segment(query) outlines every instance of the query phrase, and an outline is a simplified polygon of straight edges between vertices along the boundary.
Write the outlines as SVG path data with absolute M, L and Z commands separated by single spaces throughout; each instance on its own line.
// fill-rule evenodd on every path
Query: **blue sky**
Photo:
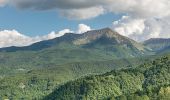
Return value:
M 31 36 L 44 35 L 49 33 L 52 31 L 59 31 L 66 28 L 70 29 L 75 30 L 77 29 L 77 25 L 82 23 L 90 26 L 94 29 L 98 29 L 106 27 L 110 27 L 112 24 L 112 22 L 121 18 L 122 14 L 117 14 L 109 13 L 99 16 L 95 18 L 89 19 L 80 20 L 70 19 L 60 16 L 55 10 L 41 11 L 27 10 L 23 10 L 12 7 L 6 6 L 7 7 L 0 8 L 0 29 L 3 30 L 10 30 L 14 29 L 20 32 L 29 36 Z

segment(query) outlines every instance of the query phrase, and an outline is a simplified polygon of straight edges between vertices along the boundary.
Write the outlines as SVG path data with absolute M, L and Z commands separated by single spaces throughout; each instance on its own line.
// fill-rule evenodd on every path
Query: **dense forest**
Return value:
M 100 75 L 94 75 L 72 81 L 69 82 L 64 85 L 62 85 L 58 88 L 52 93 L 43 100 L 98 100 L 149 100 L 170 100 L 170 57 L 166 56 L 159 59 L 157 59 L 149 63 L 145 63 L 135 68 L 131 68 L 118 70 L 114 70 L 110 72 Z
M 13 67 L 14 68 L 8 67 L 1 67 L 0 72 L 1 70 L 0 77 L 0 100 L 6 98 L 13 100 L 22 99 L 26 100 L 37 99 L 41 99 L 45 96 L 46 96 L 57 88 L 61 85 L 71 80 L 86 76 L 93 74 L 101 74 L 109 71 L 114 69 L 129 68 L 130 66 L 134 66 L 140 64 L 150 59 L 146 58 L 134 58 L 128 60 L 124 59 L 114 60 L 105 61 L 83 62 L 77 62 L 61 65 L 57 65 L 54 67 L 45 67 L 33 69 L 34 66 L 30 67 L 30 69 L 28 70 L 24 68 L 19 68 L 19 65 L 17 68 Z

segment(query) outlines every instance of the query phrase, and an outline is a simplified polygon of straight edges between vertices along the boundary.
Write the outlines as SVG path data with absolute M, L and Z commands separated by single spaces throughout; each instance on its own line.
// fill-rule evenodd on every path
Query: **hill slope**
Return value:
M 98 75 L 90 76 L 66 83 L 66 84 L 61 86 L 57 89 L 51 94 L 43 100 L 84 100 L 88 99 L 93 100 L 99 99 L 104 100 L 108 99 L 109 100 L 147 100 L 151 99 L 168 100 L 170 99 L 170 90 L 169 92 L 170 84 L 170 59 L 167 57 L 163 57 L 163 58 L 155 60 L 154 61 L 150 63 L 146 63 L 136 68 L 124 69 L 123 69 L 119 71 L 114 70 L 105 74 L 101 75 Z

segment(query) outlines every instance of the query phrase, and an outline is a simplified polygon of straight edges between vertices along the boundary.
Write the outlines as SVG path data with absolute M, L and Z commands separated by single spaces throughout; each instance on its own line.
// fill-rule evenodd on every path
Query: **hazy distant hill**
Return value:
M 170 46 L 170 39 L 156 38 L 151 38 L 153 39 L 146 40 L 144 43 L 144 45 L 150 47 L 152 50 L 158 52 L 156 51 L 160 51 Z

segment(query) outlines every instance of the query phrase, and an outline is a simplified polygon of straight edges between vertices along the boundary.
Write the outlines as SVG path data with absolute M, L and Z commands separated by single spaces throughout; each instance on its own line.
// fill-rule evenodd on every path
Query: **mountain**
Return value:
M 115 59 L 129 58 L 140 57 L 145 55 L 149 52 L 148 50 L 144 45 L 126 37 L 122 36 L 108 28 L 104 28 L 106 29 L 96 30 L 90 31 L 83 34 L 78 34 L 68 33 L 61 37 L 58 37 L 54 39 L 38 42 L 29 46 L 21 47 L 15 47 L 1 48 L 0 51 L 0 65 L 7 66 L 14 66 L 12 67 L 19 66 L 24 66 L 24 68 L 26 63 L 28 67 L 29 66 L 33 66 L 40 67 L 48 65 L 46 66 L 54 66 L 63 64 L 68 63 L 77 62 L 98 61 L 114 60 Z
M 133 40 L 128 38 L 121 35 L 116 32 L 115 32 L 108 28 L 105 28 L 105 29 L 90 31 L 83 34 L 75 40 L 72 42 L 76 45 L 79 45 L 84 47 L 85 48 L 97 48 L 102 49 L 100 48 L 104 47 L 104 49 L 110 51 L 115 52 L 114 49 L 118 49 L 122 48 L 130 52 L 131 51 L 132 51 L 137 54 L 141 54 L 145 52 L 147 49 L 146 47 L 141 44 L 136 42 L 136 41 Z
M 157 95 L 160 87 L 164 88 L 159 92 L 169 89 L 167 85 L 169 82 L 169 77 L 168 70 L 169 63 L 165 62 L 166 59 L 158 60 L 148 63 L 150 61 L 158 57 L 163 54 L 167 55 L 170 50 L 168 46 L 161 47 L 164 49 L 154 51 L 158 54 L 153 56 L 153 50 L 152 52 L 149 45 L 145 44 L 139 43 L 131 39 L 121 35 L 119 33 L 115 32 L 108 28 L 104 28 L 104 29 L 88 31 L 83 34 L 68 33 L 63 36 L 48 40 L 35 43 L 29 46 L 21 47 L 14 47 L 0 48 L 0 99 L 18 100 L 22 99 L 31 100 L 36 100 L 43 99 L 46 95 L 48 99 L 52 100 L 57 98 L 63 100 L 70 100 L 68 99 L 76 100 L 75 95 L 81 95 L 81 97 L 89 99 L 91 95 L 93 100 L 96 96 L 100 95 L 105 98 L 117 98 L 128 97 L 130 93 L 130 95 L 139 97 L 143 100 L 143 98 L 152 97 L 151 95 Z M 156 89 L 157 91 L 152 94 L 152 90 Z M 142 63 L 146 63 L 144 64 L 138 67 L 136 67 Z M 157 85 L 156 83 L 163 83 Z M 74 98 L 70 98 L 71 95 Z M 151 92 L 149 95 L 148 91 Z M 158 79 L 158 77 L 162 79 Z M 77 100 L 81 100 L 80 98 Z
M 43 99 L 43 97 L 48 95 L 56 90 L 65 84 L 69 81 L 77 80 L 85 79 L 81 77 L 96 75 L 102 74 L 112 70 L 120 71 L 117 70 L 124 69 L 131 69 L 136 67 L 140 64 L 145 63 L 161 55 L 153 55 L 149 48 L 144 45 L 126 37 L 119 34 L 120 33 L 115 32 L 108 28 L 104 28 L 104 29 L 88 31 L 83 34 L 68 33 L 63 36 L 48 40 L 35 43 L 29 46 L 21 47 L 16 47 L 0 48 L 0 100 L 8 99 L 12 100 L 14 99 L 18 100 L 22 99 L 31 100 Z M 140 86 L 136 89 L 143 89 L 140 85 L 135 86 L 136 83 L 132 81 L 132 80 L 132 79 L 138 82 L 138 74 L 131 73 L 135 79 L 126 74 L 123 77 L 127 78 L 126 82 L 133 82 L 135 87 Z M 104 87 L 101 92 L 108 89 Z M 91 83 L 88 83 L 87 86 L 91 86 Z M 107 82 L 101 85 L 104 86 Z M 72 88 L 69 84 L 68 87 Z M 139 72 L 136 69 L 135 72 Z M 130 91 L 129 89 L 125 92 Z M 89 90 L 91 91 L 91 87 Z
M 30 100 L 35 99 L 39 99 L 47 95 L 53 91 L 57 87 L 67 82 L 84 76 L 96 74 L 101 74 L 109 71 L 115 69 L 128 68 L 132 66 L 135 67 L 139 64 L 150 60 L 152 58 L 145 57 L 150 51 L 142 44 L 135 41 L 126 37 L 122 36 L 108 28 L 104 28 L 106 29 L 94 30 L 90 31 L 83 34 L 78 34 L 68 33 L 61 37 L 58 37 L 54 39 L 38 42 L 29 46 L 21 47 L 15 47 L 1 48 L 0 50 L 0 99 L 6 99 L 1 97 L 7 97 L 12 100 L 15 99 L 26 99 Z
M 1 48 L 0 51 L 3 52 L 7 52 L 26 51 L 38 51 L 46 49 L 52 49 L 52 48 L 56 50 L 61 49 L 70 49 L 74 50 L 83 49 L 83 51 L 88 50 L 92 50 L 100 52 L 106 52 L 104 53 L 105 55 L 107 51 L 110 55 L 117 57 L 115 58 L 130 57 L 142 55 L 146 52 L 147 52 L 147 48 L 143 45 L 137 42 L 126 37 L 122 36 L 116 32 L 115 32 L 108 28 L 106 28 L 99 30 L 95 30 L 87 32 L 83 34 L 78 34 L 68 33 L 61 37 L 58 37 L 54 39 L 38 42 L 29 46 L 23 47 L 13 47 Z
M 168 46 L 164 48 L 156 52 L 159 54 L 165 54 L 170 53 L 170 46 Z
M 64 35 L 65 36 L 55 38 L 53 39 L 41 41 L 33 44 L 29 46 L 17 47 L 14 46 L 10 47 L 0 48 L 0 51 L 3 52 L 9 52 L 24 51 L 37 51 L 48 48 L 55 46 L 58 46 L 60 43 L 65 42 L 69 43 L 74 40 L 77 36 L 79 36 L 78 34 L 68 33 Z
M 114 70 L 110 72 L 100 75 L 95 75 L 89 76 L 72 81 L 66 83 L 66 84 L 62 85 L 56 89 L 56 90 L 46 97 L 45 96 L 44 100 L 99 100 L 97 99 L 104 100 L 169 100 L 170 98 L 170 69 L 170 57 L 167 56 L 160 58 L 153 61 L 149 63 L 146 63 L 141 65 L 136 68 L 123 69 L 119 70 Z
M 170 39 L 156 38 L 151 38 L 151 39 L 144 41 L 144 45 L 150 48 L 154 51 L 156 52 L 160 52 L 169 47 L 170 45 Z
M 61 37 L 58 37 L 54 39 L 38 42 L 33 44 L 29 46 L 21 47 L 14 47 L 0 48 L 0 66 L 6 66 L 9 68 L 15 68 L 17 69 L 22 68 L 26 69 L 35 68 L 56 67 L 55 66 L 78 62 L 85 62 L 106 61 L 115 61 L 117 60 L 129 62 L 129 60 L 134 58 L 137 57 L 139 58 L 149 54 L 151 52 L 144 45 L 126 37 L 122 36 L 116 32 L 115 32 L 108 28 L 103 28 L 105 29 L 95 30 L 89 31 L 83 34 L 78 34 L 68 33 Z
M 90 31 L 83 34 L 78 34 L 68 33 L 61 37 L 58 37 L 54 39 L 38 42 L 29 46 L 21 47 L 15 47 L 1 48 L 0 51 L 0 66 L 6 66 L 9 68 L 24 68 L 29 69 L 31 68 L 54 67 L 59 65 L 63 65 L 76 62 L 86 62 L 101 61 L 116 60 L 123 59 L 127 60 L 131 58 L 144 56 L 147 52 L 148 52 L 146 47 L 141 44 L 134 41 L 126 37 L 122 36 L 108 28 L 104 28 L 104 29 Z

